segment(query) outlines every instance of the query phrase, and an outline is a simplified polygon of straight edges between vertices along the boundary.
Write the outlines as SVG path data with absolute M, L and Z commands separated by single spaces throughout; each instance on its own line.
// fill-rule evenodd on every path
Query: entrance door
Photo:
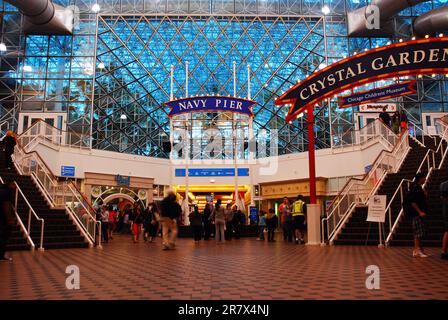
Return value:
M 35 135 L 39 134 L 45 136 L 47 140 L 50 140 L 57 144 L 65 144 L 66 134 L 66 121 L 67 113 L 41 113 L 21 112 L 19 115 L 18 130 L 18 134 L 21 134 L 38 121 L 42 120 L 49 125 L 60 130 L 58 130 L 48 127 L 42 132 L 30 132 L 30 134 Z
M 355 130 L 359 130 L 367 125 L 372 122 L 379 118 L 379 113 L 372 112 L 367 113 L 363 113 L 359 112 L 354 114 L 355 128 Z
M 29 113 L 21 112 L 19 115 L 18 134 L 21 134 L 38 121 L 41 120 L 45 121 L 46 123 L 63 131 L 67 130 L 66 129 L 66 113 Z
M 438 134 L 442 133 L 441 132 L 440 124 L 435 120 L 439 119 L 448 114 L 448 113 L 436 112 L 434 113 L 422 113 L 422 124 L 424 132 L 431 135 Z

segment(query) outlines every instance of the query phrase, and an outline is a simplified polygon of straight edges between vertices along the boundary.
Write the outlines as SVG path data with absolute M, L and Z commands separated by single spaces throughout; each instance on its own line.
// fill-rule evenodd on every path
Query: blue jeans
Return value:
M 264 231 L 265 227 L 266 226 L 262 225 L 260 226 L 259 227 L 259 239 L 264 240 L 265 240 L 264 237 Z

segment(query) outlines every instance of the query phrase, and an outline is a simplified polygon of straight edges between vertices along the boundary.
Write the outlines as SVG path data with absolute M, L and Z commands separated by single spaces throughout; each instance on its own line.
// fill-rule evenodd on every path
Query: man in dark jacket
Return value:
M 161 202 L 161 216 L 162 232 L 163 246 L 163 250 L 167 250 L 174 249 L 177 236 L 178 232 L 177 225 L 177 219 L 181 216 L 182 210 L 180 205 L 176 201 L 176 197 L 175 193 L 171 191 Z
M 13 194 L 12 190 L 13 186 L 4 184 L 5 185 L 0 185 L 0 261 L 12 261 L 12 258 L 6 257 L 5 254 L 6 250 L 6 246 L 8 241 L 11 229 L 10 222 L 10 213 L 12 201 Z
M 414 246 L 413 257 L 419 257 L 424 258 L 429 257 L 423 251 L 421 242 L 426 235 L 426 221 L 428 206 L 427 199 L 427 195 L 422 186 L 426 180 L 426 175 L 423 173 L 417 173 L 415 177 L 414 182 L 410 189 L 409 197 L 408 201 L 410 205 L 408 214 L 412 220 L 412 225 L 414 237 Z
M 6 136 L 3 141 L 4 145 L 5 157 L 5 167 L 9 169 L 12 167 L 12 159 L 11 157 L 14 152 L 14 148 L 16 144 L 16 141 L 12 131 L 8 131 Z

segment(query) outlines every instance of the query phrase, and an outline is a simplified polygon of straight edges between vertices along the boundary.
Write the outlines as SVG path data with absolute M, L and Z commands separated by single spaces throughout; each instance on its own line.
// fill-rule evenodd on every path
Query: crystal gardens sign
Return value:
M 250 100 L 232 97 L 208 96 L 196 96 L 198 97 L 193 97 L 175 100 L 164 103 L 167 107 L 172 108 L 168 116 L 171 117 L 176 115 L 194 112 L 230 112 L 244 114 L 249 116 L 253 116 L 252 111 L 252 107 L 257 103 Z
M 276 100 L 276 105 L 292 104 L 286 119 L 290 122 L 309 107 L 313 107 L 321 101 L 335 96 L 339 93 L 364 84 L 388 78 L 425 74 L 448 73 L 448 37 L 438 37 L 397 43 L 364 52 L 342 60 L 331 65 L 317 72 L 303 80 L 286 92 Z

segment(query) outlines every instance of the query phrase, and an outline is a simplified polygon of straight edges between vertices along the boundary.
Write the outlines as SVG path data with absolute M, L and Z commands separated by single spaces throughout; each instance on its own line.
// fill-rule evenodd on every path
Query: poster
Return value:
M 372 222 L 379 222 L 384 223 L 385 221 L 385 211 L 386 207 L 387 197 L 386 195 L 375 195 L 370 198 L 368 206 L 368 214 L 367 221 Z

